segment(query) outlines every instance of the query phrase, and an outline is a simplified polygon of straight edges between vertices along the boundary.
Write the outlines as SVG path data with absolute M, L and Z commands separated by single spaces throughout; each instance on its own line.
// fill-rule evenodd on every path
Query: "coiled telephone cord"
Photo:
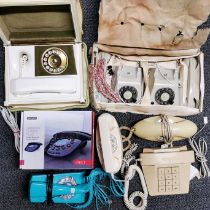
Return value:
M 200 174 L 201 178 L 210 177 L 210 170 L 207 163 L 208 161 L 206 157 L 208 148 L 206 140 L 202 137 L 197 140 L 196 141 L 196 136 L 203 131 L 206 126 L 208 123 L 208 118 L 206 117 L 204 117 L 204 125 L 193 137 L 189 138 L 189 142 L 191 146 L 195 153 L 196 158 L 201 164 L 200 170 Z
M 126 176 L 125 177 L 125 181 L 124 198 L 124 202 L 128 209 L 131 210 L 142 210 L 146 209 L 147 205 L 148 191 L 144 177 L 144 176 L 140 168 L 136 165 L 131 165 L 128 170 L 128 172 Z M 128 195 L 130 182 L 132 180 L 133 176 L 133 173 L 134 175 L 136 171 L 137 172 L 139 176 L 143 190 L 143 192 L 137 191 L 133 192 L 130 196 Z M 136 205 L 134 203 L 134 199 L 137 197 L 138 197 L 142 200 Z

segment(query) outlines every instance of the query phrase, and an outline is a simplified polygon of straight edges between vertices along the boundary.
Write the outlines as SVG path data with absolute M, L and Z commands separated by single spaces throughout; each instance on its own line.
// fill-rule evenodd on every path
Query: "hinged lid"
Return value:
M 173 51 L 195 49 L 199 49 L 206 40 L 210 30 L 205 28 L 205 30 L 198 28 L 202 23 L 206 21 L 210 13 L 210 0 L 204 0 L 201 1 L 197 0 L 193 1 L 185 0 L 147 0 L 143 1 L 135 0 L 110 0 L 112 1 L 102 0 L 101 3 L 99 13 L 99 20 L 98 43 L 107 47 L 107 51 L 127 55 L 132 55 L 136 54 L 140 55 L 151 54 L 149 53 L 155 54 L 154 51 L 157 51 L 157 55 L 162 53 L 162 51 Z M 170 57 L 170 52 L 168 54 Z
M 57 42 L 65 43 L 68 42 L 82 42 L 82 12 L 79 0 L 26 0 L 0 0 L 0 36 L 3 41 L 5 45 L 26 44 L 43 44 Z

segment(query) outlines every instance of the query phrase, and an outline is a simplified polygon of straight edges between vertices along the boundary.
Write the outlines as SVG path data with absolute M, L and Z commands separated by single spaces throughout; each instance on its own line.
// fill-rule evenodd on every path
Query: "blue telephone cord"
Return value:
M 87 177 L 89 197 L 87 201 L 83 204 L 73 205 L 69 205 L 72 207 L 77 209 L 81 209 L 86 208 L 91 205 L 92 202 L 95 196 L 96 202 L 96 209 L 98 209 L 98 204 L 99 202 L 104 205 L 110 205 L 110 203 L 111 203 L 106 191 L 107 191 L 111 192 L 114 196 L 121 197 L 123 197 L 124 193 L 124 187 L 122 183 L 121 182 L 117 182 L 112 179 L 111 175 L 106 173 L 102 170 L 97 168 L 98 169 L 93 170 L 89 176 Z M 108 187 L 105 186 L 97 183 L 97 182 L 102 180 L 105 178 L 109 178 L 110 182 L 110 186 Z

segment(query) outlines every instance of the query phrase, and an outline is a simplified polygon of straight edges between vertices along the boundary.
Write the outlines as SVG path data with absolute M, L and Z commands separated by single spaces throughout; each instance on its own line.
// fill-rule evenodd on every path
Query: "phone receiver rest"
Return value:
M 77 86 L 76 85 L 76 78 L 64 77 L 66 78 L 59 78 L 53 77 L 55 78 L 50 78 L 44 77 L 46 78 L 23 78 L 15 79 L 11 81 L 11 85 L 12 93 L 15 95 L 22 95 L 38 93 L 59 93 L 72 94 L 76 93 Z

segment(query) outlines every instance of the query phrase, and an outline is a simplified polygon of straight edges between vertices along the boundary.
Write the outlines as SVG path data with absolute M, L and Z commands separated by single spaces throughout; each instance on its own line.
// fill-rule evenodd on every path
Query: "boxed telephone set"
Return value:
M 99 12 L 99 19 L 98 42 L 93 46 L 92 63 L 90 67 L 91 89 L 92 100 L 93 104 L 96 109 L 104 109 L 109 111 L 142 113 L 153 114 L 180 115 L 184 116 L 197 114 L 201 112 L 203 108 L 204 86 L 204 58 L 203 54 L 200 50 L 201 45 L 205 42 L 210 30 L 201 30 L 197 28 L 200 24 L 207 20 L 209 13 L 206 8 L 210 8 L 209 3 L 200 3 L 199 12 L 189 7 L 184 2 L 179 5 L 175 2 L 169 7 L 167 0 L 164 4 L 151 1 L 142 2 L 136 1 L 130 1 L 122 2 L 119 0 L 110 1 L 102 0 Z M 192 19 L 190 23 L 185 25 L 185 21 L 179 20 L 186 13 L 185 19 Z M 172 5 L 177 13 L 175 17 L 170 10 Z M 110 8 L 113 12 L 110 14 Z M 144 10 L 145 6 L 148 10 Z
M 90 169 L 94 167 L 94 114 L 90 111 L 44 111 L 40 112 L 36 111 L 26 111 L 22 113 L 21 122 L 21 130 L 20 134 L 21 138 L 20 147 L 20 168 L 23 169 Z
M 75 107 L 86 107 L 89 103 L 89 98 L 87 88 L 87 74 L 86 51 L 86 47 L 82 41 L 82 13 L 79 0 L 38 0 L 26 1 L 22 0 L 18 1 L 0 1 L 0 36 L 4 43 L 5 51 L 5 105 L 15 110 L 38 109 L 65 109 Z

